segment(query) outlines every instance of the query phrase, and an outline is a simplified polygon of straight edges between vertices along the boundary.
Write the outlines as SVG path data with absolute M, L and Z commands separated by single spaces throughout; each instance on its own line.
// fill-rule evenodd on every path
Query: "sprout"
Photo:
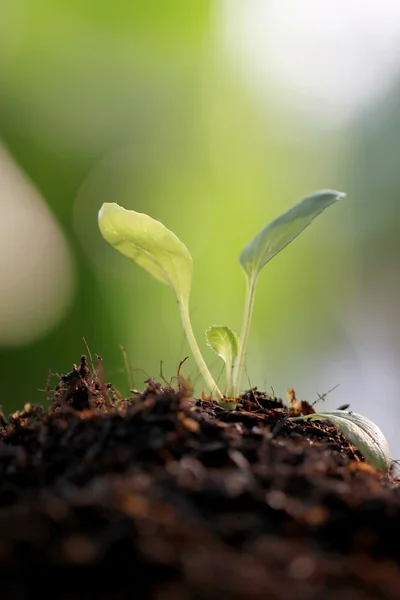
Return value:
M 235 362 L 239 354 L 240 348 L 239 338 L 236 333 L 227 327 L 212 325 L 205 333 L 206 341 L 209 347 L 224 360 L 226 367 L 226 383 L 227 389 L 226 394 L 229 399 L 235 397 L 232 385 L 232 374 Z
M 239 393 L 254 304 L 256 287 L 261 269 L 275 256 L 294 239 L 321 213 L 345 194 L 330 190 L 324 190 L 307 197 L 261 230 L 248 244 L 241 253 L 239 260 L 246 276 L 247 290 L 240 343 L 236 333 L 227 327 L 214 325 L 206 331 L 206 343 L 225 361 L 227 387 L 225 396 L 220 391 L 203 358 L 194 335 L 189 315 L 189 301 L 192 279 L 192 258 L 186 247 L 177 237 L 161 223 L 144 214 L 122 208 L 117 203 L 104 203 L 99 213 L 99 227 L 103 236 L 114 248 L 146 270 L 157 279 L 170 286 L 173 290 L 177 299 L 183 326 L 191 350 L 212 397 L 235 399 Z M 229 402 L 229 406 L 235 403 Z
M 193 260 L 185 245 L 161 223 L 144 214 L 122 208 L 117 203 L 104 203 L 99 213 L 99 227 L 103 236 L 113 247 L 146 270 L 157 279 L 170 286 L 173 290 L 177 299 L 183 326 L 191 350 L 212 397 L 217 397 L 220 405 L 226 409 L 234 409 L 240 386 L 250 328 L 259 273 L 264 266 L 303 231 L 316 217 L 345 194 L 326 189 L 309 196 L 266 226 L 249 242 L 240 255 L 239 260 L 246 277 L 247 291 L 240 339 L 229 327 L 213 325 L 205 333 L 206 341 L 210 348 L 224 360 L 226 367 L 226 395 L 222 394 L 203 359 L 192 329 L 189 311 L 189 300 L 191 288 Z M 355 413 L 337 410 L 296 417 L 292 417 L 293 421 L 304 419 L 327 419 L 336 426 L 360 451 L 368 462 L 385 473 L 390 467 L 389 445 L 381 430 L 367 418 Z

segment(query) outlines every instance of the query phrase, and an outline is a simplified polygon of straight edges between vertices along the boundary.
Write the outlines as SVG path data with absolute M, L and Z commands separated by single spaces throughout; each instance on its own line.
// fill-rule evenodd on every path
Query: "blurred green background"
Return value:
M 349 197 L 328 211 L 264 270 L 261 276 L 247 358 L 248 383 L 281 395 L 292 385 L 300 398 L 312 400 L 338 383 L 340 387 L 326 398 L 329 409 L 345 402 L 376 421 L 388 436 L 395 459 L 400 450 L 397 440 L 400 339 L 398 262 L 400 253 L 399 83 L 400 63 L 400 7 L 390 0 L 377 3 L 304 0 L 194 0 L 140 1 L 116 0 L 0 0 L 0 344 L 1 404 L 6 414 L 29 401 L 46 401 L 47 372 L 66 373 L 85 351 L 84 336 L 92 352 L 103 356 L 106 377 L 125 395 L 129 387 L 120 345 L 126 348 L 136 387 L 142 388 L 146 373 L 157 378 L 162 360 L 164 376 L 171 378 L 188 351 L 173 293 L 110 249 L 97 232 L 97 213 L 103 201 L 114 201 L 160 220 L 188 246 L 196 266 L 191 301 L 193 327 L 216 377 L 222 368 L 203 342 L 203 332 L 211 323 L 226 324 L 240 332 L 245 281 L 237 260 L 244 245 L 263 225 L 306 195 L 322 187 L 346 191 Z M 183 369 L 200 393 L 203 386 L 191 357 Z

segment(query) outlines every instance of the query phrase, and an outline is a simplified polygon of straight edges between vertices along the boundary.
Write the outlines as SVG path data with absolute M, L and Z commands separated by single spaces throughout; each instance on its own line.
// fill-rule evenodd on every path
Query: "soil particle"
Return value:
M 1 600 L 46 597 L 66 599 L 154 598 L 158 600 L 262 599 L 341 600 L 397 600 L 400 595 L 400 547 L 400 490 L 394 475 L 383 475 L 371 467 L 335 427 L 323 421 L 291 422 L 289 416 L 314 410 L 308 403 L 299 403 L 291 391 L 292 406 L 286 407 L 281 400 L 253 389 L 240 397 L 236 410 L 226 411 L 213 402 L 188 398 L 188 386 L 180 382 L 177 390 L 149 379 L 145 391 L 120 400 L 112 387 L 103 381 L 101 368 L 91 373 L 84 357 L 54 388 L 48 409 L 28 404 L 22 410 L 0 420 L 0 578 Z

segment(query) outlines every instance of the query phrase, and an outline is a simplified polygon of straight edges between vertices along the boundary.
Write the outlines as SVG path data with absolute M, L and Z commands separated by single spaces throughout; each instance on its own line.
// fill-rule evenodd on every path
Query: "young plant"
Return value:
M 190 348 L 212 396 L 217 396 L 220 405 L 228 410 L 235 407 L 242 375 L 254 304 L 256 287 L 261 269 L 308 226 L 311 222 L 329 206 L 346 194 L 325 189 L 309 196 L 266 226 L 249 242 L 240 255 L 239 260 L 246 277 L 247 288 L 241 337 L 228 327 L 213 325 L 205 333 L 207 345 L 224 360 L 226 367 L 226 395 L 222 394 L 208 369 L 200 351 L 192 329 L 189 312 L 189 301 L 193 266 L 192 259 L 185 245 L 161 223 L 144 214 L 125 209 L 114 203 L 104 203 L 99 213 L 99 227 L 104 238 L 116 249 L 146 270 L 157 279 L 170 286 L 173 290 L 177 299 L 183 325 Z M 337 410 L 290 418 L 294 421 L 309 419 L 329 420 L 358 448 L 368 462 L 385 473 L 390 467 L 389 445 L 381 430 L 363 415 Z
M 238 397 L 254 305 L 256 287 L 261 269 L 286 246 L 293 240 L 320 214 L 328 207 L 344 196 L 343 193 L 330 190 L 322 190 L 304 199 L 262 229 L 246 246 L 239 257 L 239 261 L 245 273 L 247 286 L 242 331 L 240 338 L 226 326 L 213 326 L 205 332 L 207 344 L 226 362 L 226 373 L 227 387 L 225 397 L 221 392 L 213 378 L 202 356 L 192 329 L 189 311 L 189 300 L 192 278 L 193 263 L 187 248 L 177 237 L 161 223 L 144 214 L 122 208 L 117 203 L 104 203 L 99 213 L 99 227 L 104 239 L 120 252 L 149 272 L 153 276 L 172 288 L 176 296 L 184 330 L 191 350 L 212 397 L 234 399 Z

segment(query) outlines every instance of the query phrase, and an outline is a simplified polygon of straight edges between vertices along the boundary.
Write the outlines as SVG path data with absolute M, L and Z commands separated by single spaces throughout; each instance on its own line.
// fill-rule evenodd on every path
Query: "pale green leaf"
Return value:
M 228 327 L 214 325 L 205 331 L 206 344 L 218 355 L 223 359 L 228 368 L 232 366 L 239 352 L 240 347 L 238 335 Z
M 390 455 L 388 442 L 382 432 L 377 425 L 365 417 L 357 413 L 335 410 L 336 411 L 324 412 L 315 414 L 292 418 L 293 421 L 304 419 L 318 420 L 327 419 L 341 431 L 350 442 L 356 446 L 367 462 L 383 472 L 387 472 L 390 466 Z
M 145 214 L 125 209 L 115 203 L 105 203 L 99 211 L 99 228 L 105 240 L 121 253 L 146 270 L 157 279 L 172 287 L 178 299 L 187 302 L 190 292 L 192 277 L 192 259 L 186 247 L 173 232 L 169 230 L 160 222 Z
M 256 277 L 263 266 L 275 256 L 304 230 L 313 220 L 317 216 L 321 213 L 329 206 L 346 194 L 331 190 L 322 190 L 304 199 L 263 228 L 247 245 L 242 252 L 239 258 L 240 263 L 246 274 L 250 277 Z
M 131 210 L 127 210 L 115 203 L 104 203 L 99 212 L 99 228 L 105 240 L 121 253 L 143 268 L 157 279 L 172 287 L 177 298 L 183 326 L 190 346 L 198 366 L 212 394 L 223 397 L 208 369 L 197 344 L 191 324 L 189 312 L 189 299 L 192 277 L 192 259 L 186 247 L 177 237 L 160 222 L 144 214 Z
M 205 333 L 206 342 L 211 349 L 224 360 L 226 367 L 226 393 L 228 397 L 235 396 L 235 391 L 232 385 L 232 375 L 234 364 L 240 350 L 240 345 L 238 335 L 228 327 L 212 325 Z

